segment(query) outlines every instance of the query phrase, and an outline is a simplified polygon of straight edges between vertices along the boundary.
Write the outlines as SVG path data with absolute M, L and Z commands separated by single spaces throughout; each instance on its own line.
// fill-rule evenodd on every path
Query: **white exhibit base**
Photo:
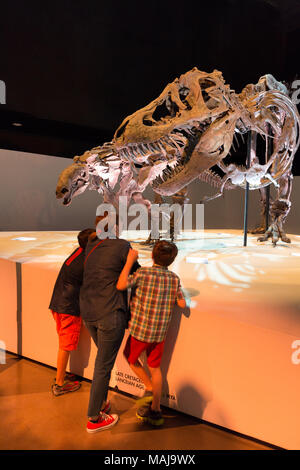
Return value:
M 186 231 L 177 242 L 179 254 L 170 268 L 180 276 L 189 306 L 184 312 L 175 308 L 168 333 L 162 367 L 165 378 L 162 403 L 175 409 L 246 435 L 289 449 L 300 449 L 298 426 L 300 419 L 299 395 L 300 379 L 300 235 L 291 235 L 292 243 L 288 245 L 280 241 L 275 248 L 269 243 L 259 244 L 253 235 L 248 236 L 248 247 L 243 247 L 243 232 L 235 230 L 208 230 L 204 232 Z M 54 322 L 48 308 L 53 287 L 61 264 L 75 246 L 77 232 L 1 232 L 0 237 L 1 312 L 0 317 L 0 339 L 6 344 L 7 350 L 17 352 L 17 343 L 24 356 L 55 367 L 58 341 Z M 83 326 L 78 350 L 71 355 L 70 370 L 91 380 L 96 349 Z M 110 385 L 133 395 L 142 395 L 143 387 L 126 363 L 122 354 L 127 333 L 112 372 Z M 139 252 L 141 265 L 151 265 L 151 249 L 139 243 L 147 234 L 127 233 L 126 237 Z M 17 294 L 22 297 L 22 327 L 17 338 L 16 310 L 17 306 Z M 21 263 L 21 280 L 17 286 L 15 276 L 15 263 Z

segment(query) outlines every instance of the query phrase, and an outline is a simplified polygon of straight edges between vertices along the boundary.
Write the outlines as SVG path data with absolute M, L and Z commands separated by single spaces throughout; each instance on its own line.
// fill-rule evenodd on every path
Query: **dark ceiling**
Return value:
M 248 83 L 256 82 L 261 75 L 272 73 L 277 79 L 292 82 L 299 71 L 300 21 L 300 0 L 217 0 L 188 2 L 164 0 L 126 2 L 122 0 L 108 2 L 89 0 L 84 2 L 75 0 L 25 1 L 2 0 L 0 12 L 0 79 L 6 82 L 6 105 L 0 105 L 0 147 L 70 157 L 112 138 L 113 132 L 125 116 L 154 99 L 168 82 L 195 66 L 204 71 L 221 70 L 227 83 L 238 92 Z M 296 163 L 295 172 L 300 175 L 300 165 Z M 21 122 L 22 126 L 13 126 L 12 122 Z

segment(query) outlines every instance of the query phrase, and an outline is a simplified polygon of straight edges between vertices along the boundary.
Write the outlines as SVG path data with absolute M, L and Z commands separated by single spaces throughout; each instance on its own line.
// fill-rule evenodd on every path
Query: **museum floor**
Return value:
M 162 429 L 154 429 L 150 426 L 138 423 L 135 417 L 135 403 L 133 398 L 111 391 L 109 397 L 112 404 L 112 411 L 118 413 L 120 417 L 119 423 L 110 430 L 92 435 L 88 434 L 85 429 L 86 422 L 85 413 L 89 395 L 90 383 L 83 381 L 80 391 L 59 397 L 51 396 L 50 385 L 54 376 L 54 370 L 30 361 L 8 354 L 6 364 L 0 365 L 0 414 L 1 418 L 0 435 L 0 450 L 52 450 L 56 449 L 73 450 L 114 450 L 165 449 L 222 450 L 261 450 L 269 448 L 255 442 L 206 424 L 195 418 L 164 408 L 165 424 Z

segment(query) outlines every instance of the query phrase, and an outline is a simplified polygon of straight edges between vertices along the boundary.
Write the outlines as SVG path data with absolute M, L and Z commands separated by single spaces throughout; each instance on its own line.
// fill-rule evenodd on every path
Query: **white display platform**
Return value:
M 256 236 L 248 235 L 248 247 L 243 247 L 242 231 L 224 231 L 208 230 L 203 232 L 187 231 L 177 243 L 180 253 L 170 268 L 180 276 L 190 307 L 183 312 L 175 309 L 168 333 L 162 366 L 166 379 L 163 392 L 163 404 L 213 423 L 284 448 L 300 449 L 298 426 L 300 419 L 299 395 L 300 385 L 300 236 L 291 235 L 292 242 L 289 246 L 280 241 L 275 248 L 269 243 L 257 243 Z M 55 367 L 58 341 L 54 322 L 48 308 L 53 287 L 60 265 L 75 247 L 77 232 L 1 232 L 0 237 L 0 264 L 1 284 L 0 339 L 6 342 L 7 350 L 16 351 L 16 282 L 14 278 L 15 262 L 22 263 L 22 335 L 21 341 L 22 355 Z M 95 348 L 83 327 L 79 348 L 71 357 L 71 371 L 92 379 Z M 134 395 L 142 394 L 142 386 L 122 357 L 123 343 L 109 384 Z M 151 248 L 140 245 L 136 232 L 128 234 L 125 238 L 132 240 L 132 246 L 140 251 L 140 265 L 151 265 Z
M 0 259 L 0 334 L 0 349 L 5 346 L 6 349 L 14 353 L 18 353 L 18 349 L 17 334 L 18 330 L 17 319 L 17 287 L 16 266 L 15 262 L 4 259 Z

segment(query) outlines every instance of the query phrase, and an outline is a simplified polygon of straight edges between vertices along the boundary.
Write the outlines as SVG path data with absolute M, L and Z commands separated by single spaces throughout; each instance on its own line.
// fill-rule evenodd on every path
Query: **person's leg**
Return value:
M 164 421 L 161 411 L 160 407 L 160 403 L 162 390 L 162 375 L 160 367 L 160 364 L 164 346 L 164 342 L 156 343 L 150 343 L 146 349 L 148 366 L 151 374 L 152 392 L 152 402 L 139 408 L 136 414 L 137 417 L 143 421 L 148 422 L 153 425 L 157 426 L 161 426 Z
M 75 391 L 79 389 L 81 385 L 79 381 L 72 381 L 72 383 L 65 379 L 67 365 L 71 351 L 76 349 L 78 344 L 80 334 L 81 322 L 81 318 L 75 316 L 63 314 L 58 314 L 54 312 L 54 317 L 56 321 L 59 340 L 59 346 L 57 358 L 57 370 L 55 382 L 52 386 L 52 393 L 56 396 Z
M 152 383 L 152 387 L 153 397 L 151 407 L 154 411 L 160 411 L 160 404 L 162 389 L 162 375 L 160 367 L 154 368 L 153 368 L 149 366 L 150 374 L 151 372 Z
M 155 411 L 160 411 L 160 404 L 162 389 L 162 375 L 160 365 L 163 353 L 165 341 L 164 341 L 157 343 L 157 342 L 150 344 L 146 351 L 147 353 L 147 361 L 148 365 L 151 375 L 151 379 L 153 390 L 153 398 L 151 408 Z
M 88 417 L 93 420 L 98 419 L 102 404 L 107 395 L 108 388 L 111 372 L 120 346 L 125 332 L 125 326 L 124 322 L 114 329 L 108 330 L 102 328 L 100 322 L 98 322 L 97 331 L 97 341 L 98 349 L 95 363 L 94 372 L 90 395 L 88 410 Z M 90 330 L 88 321 L 87 326 L 89 330 Z
M 152 385 L 151 380 L 146 370 L 138 359 L 142 352 L 146 350 L 147 344 L 136 339 L 130 335 L 129 335 L 124 349 L 123 354 L 133 372 L 138 376 L 145 386 L 146 392 L 152 392 Z
M 60 386 L 64 384 L 65 380 L 66 370 L 70 354 L 71 351 L 76 350 L 78 345 L 81 327 L 81 318 L 77 316 L 67 315 L 60 314 L 59 345 L 57 360 L 57 367 L 56 384 Z
M 147 422 L 155 426 L 160 426 L 164 423 L 164 419 L 160 407 L 160 403 L 162 387 L 162 376 L 160 367 L 149 367 L 151 373 L 153 390 L 152 402 L 140 407 L 137 411 L 136 415 L 138 419 L 142 420 L 143 422 Z
M 134 363 L 129 363 L 129 365 L 132 370 L 143 383 L 144 383 L 146 391 L 151 391 L 153 390 L 153 386 L 150 378 L 146 370 L 139 360 L 138 360 L 133 364 Z
M 59 348 L 58 352 L 57 361 L 57 366 L 56 383 L 57 385 L 62 386 L 64 383 L 65 379 L 65 375 L 67 364 L 69 359 L 70 351 L 62 350 L 64 349 Z
M 84 324 L 86 328 L 89 332 L 97 348 L 98 348 L 98 333 L 97 322 L 88 322 L 84 321 Z M 110 410 L 110 406 L 107 401 L 107 392 L 102 403 L 101 404 L 101 411 L 106 408 Z
M 85 322 L 83 322 L 86 328 L 89 332 L 96 346 L 97 347 L 98 347 L 98 343 L 97 328 L 97 322 L 83 321 Z

